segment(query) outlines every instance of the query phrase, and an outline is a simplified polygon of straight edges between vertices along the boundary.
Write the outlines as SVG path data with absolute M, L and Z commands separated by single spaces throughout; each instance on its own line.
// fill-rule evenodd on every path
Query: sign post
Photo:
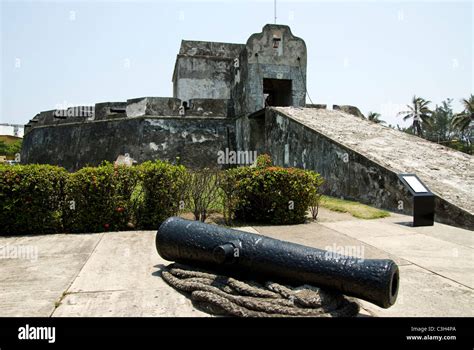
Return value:
M 398 176 L 401 181 L 411 193 L 413 197 L 413 227 L 422 226 L 433 226 L 434 220 L 435 196 L 421 181 L 415 174 L 398 174 Z

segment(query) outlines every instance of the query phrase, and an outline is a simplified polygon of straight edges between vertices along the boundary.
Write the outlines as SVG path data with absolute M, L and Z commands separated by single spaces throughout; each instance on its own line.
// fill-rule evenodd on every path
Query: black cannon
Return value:
M 270 280 L 294 285 L 309 284 L 336 291 L 368 301 L 384 308 L 392 306 L 397 298 L 399 282 L 399 271 L 396 263 L 388 259 L 363 259 L 340 255 L 327 251 L 278 240 L 267 237 L 194 221 L 185 220 L 177 217 L 171 217 L 161 224 L 156 236 L 156 247 L 159 254 L 165 260 L 207 268 L 211 268 L 258 280 Z

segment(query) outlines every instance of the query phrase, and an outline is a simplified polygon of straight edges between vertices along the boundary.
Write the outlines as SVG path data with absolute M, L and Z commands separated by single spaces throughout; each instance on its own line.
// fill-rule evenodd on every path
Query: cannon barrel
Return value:
M 392 306 L 397 298 L 399 282 L 399 270 L 395 262 L 388 259 L 367 259 L 345 256 L 326 251 L 263 236 L 199 222 L 186 220 L 176 217 L 172 217 L 161 223 L 156 236 L 156 247 L 159 254 L 165 260 L 220 270 L 262 280 L 270 280 L 294 285 L 307 284 L 341 292 L 347 295 L 362 299 L 384 308 Z

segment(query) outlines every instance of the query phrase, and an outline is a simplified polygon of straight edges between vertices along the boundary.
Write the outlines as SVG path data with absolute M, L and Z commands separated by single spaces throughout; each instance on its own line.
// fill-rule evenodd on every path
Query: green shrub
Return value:
M 323 181 L 320 175 L 312 171 L 293 168 L 267 167 L 242 167 L 226 171 L 227 175 L 222 187 L 225 193 L 226 203 L 225 207 L 230 209 L 236 220 L 248 222 L 257 222 L 271 224 L 295 224 L 304 222 L 308 208 L 316 202 L 319 188 Z
M 168 217 L 176 215 L 184 202 L 186 193 L 186 181 L 187 175 L 186 168 L 181 165 L 172 165 L 166 162 L 158 161 L 153 162 L 149 161 L 136 167 L 139 175 L 139 186 L 133 194 L 132 201 L 138 227 L 142 229 L 157 229 L 162 222 Z
M 263 155 L 259 155 L 256 160 L 256 167 L 259 168 L 264 168 L 271 167 L 273 164 L 271 157 L 267 154 L 261 154 Z
M 314 172 L 297 169 L 272 167 L 270 156 L 260 156 L 256 167 L 245 167 L 228 170 L 218 175 L 209 171 L 194 173 L 192 179 L 184 166 L 158 161 L 144 163 L 135 167 L 117 166 L 106 162 L 98 167 L 86 167 L 74 173 L 68 173 L 62 168 L 48 165 L 0 166 L 0 234 L 29 234 L 69 232 L 95 232 L 124 230 L 132 228 L 155 229 L 167 218 L 176 214 L 184 207 L 187 195 L 189 200 L 191 184 L 194 196 L 192 202 L 187 201 L 203 221 L 223 192 L 223 210 L 226 223 L 233 219 L 274 224 L 290 224 L 304 222 L 308 206 L 314 205 L 322 179 Z
M 106 162 L 98 167 L 89 167 L 83 168 L 74 173 L 70 174 L 66 185 L 64 209 L 63 207 L 65 229 L 70 232 L 91 232 L 116 231 L 129 229 L 133 214 L 133 209 L 130 204 L 130 199 L 137 182 L 137 172 L 134 167 L 118 166 Z
M 55 233 L 63 231 L 61 209 L 64 196 L 64 188 L 68 174 L 65 169 L 59 167 L 47 165 L 18 165 L 14 166 L 0 166 L 0 235 L 33 234 Z
M 184 166 L 177 166 L 164 162 L 145 162 L 137 167 L 118 166 L 105 162 L 100 166 L 83 168 L 74 173 L 69 173 L 63 168 L 46 165 L 0 166 L 0 235 L 13 234 L 76 232 L 95 232 L 124 230 L 139 227 L 143 229 L 155 229 L 169 216 L 176 215 L 185 196 L 186 170 Z

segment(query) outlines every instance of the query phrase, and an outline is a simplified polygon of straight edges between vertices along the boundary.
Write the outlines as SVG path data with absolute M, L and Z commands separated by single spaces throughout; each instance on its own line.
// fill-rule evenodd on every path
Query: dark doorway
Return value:
M 263 79 L 263 90 L 265 105 L 265 107 L 270 106 L 292 106 L 292 80 L 274 79 Z

